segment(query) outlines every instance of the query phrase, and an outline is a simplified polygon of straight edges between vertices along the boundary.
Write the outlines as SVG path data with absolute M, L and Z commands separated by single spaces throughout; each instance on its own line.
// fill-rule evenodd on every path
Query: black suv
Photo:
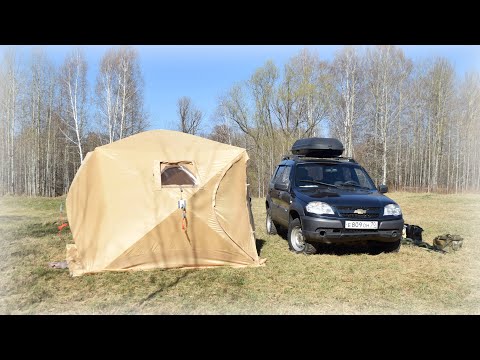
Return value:
M 315 254 L 317 250 L 317 243 L 363 243 L 374 244 L 386 252 L 399 251 L 404 222 L 400 207 L 392 200 L 384 195 L 388 190 L 386 185 L 380 185 L 377 189 L 367 172 L 354 159 L 338 156 L 343 153 L 343 145 L 337 139 L 327 138 L 310 138 L 297 141 L 292 148 L 292 155 L 285 156 L 276 169 L 270 183 L 266 203 L 266 229 L 269 234 L 276 234 L 278 227 L 288 228 L 287 239 L 291 250 L 298 253 Z

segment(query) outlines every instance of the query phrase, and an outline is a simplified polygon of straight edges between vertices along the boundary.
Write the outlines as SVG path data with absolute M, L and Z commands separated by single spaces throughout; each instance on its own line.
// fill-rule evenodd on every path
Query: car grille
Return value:
M 340 215 L 345 218 L 362 219 L 366 219 L 377 218 L 379 217 L 381 212 L 381 208 L 377 207 L 337 207 L 337 209 Z M 358 209 L 362 209 L 367 211 L 366 212 L 365 214 L 357 214 L 353 212 Z

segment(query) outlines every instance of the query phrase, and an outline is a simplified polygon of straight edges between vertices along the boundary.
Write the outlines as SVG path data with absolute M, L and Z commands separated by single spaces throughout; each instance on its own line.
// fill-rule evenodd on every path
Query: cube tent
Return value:
M 248 155 L 245 149 L 180 132 L 163 130 L 153 130 L 134 135 L 100 147 L 88 153 L 77 172 L 69 190 L 66 201 L 68 219 L 75 244 L 67 244 L 67 261 L 72 276 L 105 271 L 121 271 L 160 268 L 189 268 L 223 266 L 258 266 L 264 261 L 258 257 L 255 244 L 254 228 L 246 182 L 246 166 Z

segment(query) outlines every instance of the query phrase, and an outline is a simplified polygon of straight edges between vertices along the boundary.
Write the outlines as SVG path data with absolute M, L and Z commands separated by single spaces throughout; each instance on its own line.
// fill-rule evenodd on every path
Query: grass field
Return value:
M 289 251 L 287 241 L 279 235 L 271 236 L 266 234 L 264 228 L 265 211 L 263 199 L 254 199 L 253 206 L 256 225 L 257 246 L 262 257 L 267 259 L 266 266 L 251 268 L 222 268 L 191 270 L 158 270 L 122 273 L 102 273 L 73 278 L 64 270 L 51 269 L 46 265 L 51 261 L 65 260 L 65 244 L 71 242 L 69 231 L 58 236 L 59 208 L 64 199 L 9 197 L 0 198 L 0 314 L 268 314 L 480 314 L 480 195 L 445 195 L 402 193 L 388 193 L 401 205 L 406 223 L 419 225 L 424 228 L 424 240 L 430 243 L 436 235 L 447 232 L 460 234 L 465 238 L 463 248 L 457 252 L 444 255 L 405 245 L 396 253 L 372 255 L 362 248 L 338 249 L 311 256 L 295 254 Z

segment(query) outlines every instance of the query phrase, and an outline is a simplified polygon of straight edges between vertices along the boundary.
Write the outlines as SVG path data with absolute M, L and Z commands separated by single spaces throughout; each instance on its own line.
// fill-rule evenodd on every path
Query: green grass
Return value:
M 465 238 L 463 248 L 458 252 L 445 255 L 410 246 L 402 246 L 399 253 L 371 255 L 361 248 L 352 248 L 350 253 L 344 254 L 340 251 L 326 252 L 312 256 L 291 253 L 283 236 L 266 234 L 264 228 L 265 211 L 263 199 L 253 199 L 257 242 L 261 256 L 267 259 L 265 266 L 253 268 L 219 268 L 192 270 L 158 270 L 121 273 L 110 272 L 71 278 L 66 270 L 48 269 L 48 262 L 65 260 L 65 244 L 72 242 L 70 233 L 65 230 L 58 236 L 59 209 L 65 198 L 0 197 L 0 314 L 273 314 L 480 314 L 480 238 L 480 195 L 447 195 L 400 193 L 387 194 L 401 205 L 407 223 L 419 225 L 424 228 L 424 240 L 430 243 L 436 235 L 446 232 L 461 234 Z

